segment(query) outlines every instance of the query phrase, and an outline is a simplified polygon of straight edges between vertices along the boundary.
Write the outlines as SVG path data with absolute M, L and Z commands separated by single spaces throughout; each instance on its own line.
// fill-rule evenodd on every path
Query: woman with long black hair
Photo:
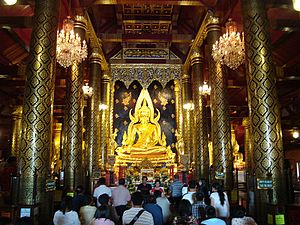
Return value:
M 56 225 L 80 225 L 80 221 L 77 212 L 72 210 L 73 209 L 72 200 L 73 198 L 69 196 L 66 196 L 61 203 L 60 208 L 59 210 L 55 212 L 53 219 L 53 224 Z
M 210 196 L 211 204 L 216 210 L 216 217 L 223 218 L 227 219 L 229 216 L 230 209 L 228 198 L 226 193 L 224 192 L 223 187 L 221 184 L 217 183 L 213 183 L 212 186 L 212 192 Z
M 99 206 L 95 213 L 94 218 L 95 218 L 91 223 L 91 225 L 115 225 L 115 223 L 111 220 L 109 218 L 109 214 L 110 212 L 108 206 L 104 205 L 100 205 L 102 206 Z
M 180 201 L 179 206 L 179 211 L 178 209 L 179 216 L 176 216 L 174 219 L 172 224 L 175 225 L 196 225 L 198 224 L 197 219 L 192 216 L 192 206 L 189 200 L 184 199 Z

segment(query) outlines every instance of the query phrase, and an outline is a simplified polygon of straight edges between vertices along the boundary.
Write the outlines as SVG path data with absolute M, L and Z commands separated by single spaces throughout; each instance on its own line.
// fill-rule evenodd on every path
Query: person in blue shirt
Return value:
M 156 203 L 156 199 L 154 195 L 150 195 L 148 198 L 147 202 L 144 204 L 143 208 L 147 211 L 152 214 L 154 221 L 154 225 L 163 225 L 163 219 L 162 208 L 158 205 Z

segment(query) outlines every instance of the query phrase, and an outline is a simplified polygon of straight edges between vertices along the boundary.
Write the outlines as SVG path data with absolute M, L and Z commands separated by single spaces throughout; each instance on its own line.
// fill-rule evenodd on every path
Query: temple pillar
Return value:
M 255 183 L 254 180 L 254 176 L 253 165 L 254 167 L 253 160 L 253 146 L 251 145 L 252 141 L 250 141 L 251 136 L 252 137 L 250 130 L 250 124 L 249 117 L 244 117 L 242 121 L 242 124 L 245 130 L 244 145 L 245 158 L 246 178 L 246 182 L 248 194 L 248 212 L 250 215 L 254 215 L 254 187 Z
M 242 5 L 245 37 L 247 68 L 247 81 L 250 118 L 250 124 L 252 136 L 250 140 L 253 147 L 254 159 L 254 171 L 256 178 L 263 178 L 270 177 L 273 181 L 273 188 L 269 190 L 259 190 L 255 186 L 255 204 L 258 219 L 262 220 L 261 223 L 266 223 L 265 206 L 266 203 L 277 204 L 285 204 L 285 198 L 284 189 L 283 168 L 284 157 L 281 132 L 280 111 L 276 87 L 275 69 L 272 59 L 272 54 L 269 30 L 269 24 L 267 18 L 265 3 L 264 1 L 256 0 L 251 1 L 243 0 Z
M 87 107 L 86 130 L 85 137 L 86 135 L 87 157 L 87 162 L 88 174 L 90 178 L 96 178 L 94 176 L 95 172 L 99 171 L 99 157 L 100 135 L 100 120 L 99 113 L 101 86 L 101 79 L 102 75 L 101 66 L 101 56 L 98 51 L 98 49 L 94 48 L 90 57 L 90 80 L 89 84 L 93 89 L 93 93 L 88 102 Z
M 17 106 L 14 109 L 13 113 L 12 111 L 12 135 L 11 152 L 11 156 L 15 156 L 18 160 L 19 156 L 20 148 L 21 141 L 22 127 L 22 106 Z
M 59 171 L 61 168 L 61 139 L 62 127 L 62 123 L 60 123 L 56 121 L 56 122 L 53 123 L 53 139 L 54 141 L 52 150 L 50 155 L 51 163 L 51 174 L 55 172 L 55 173 L 59 173 Z
M 110 81 L 110 77 L 108 73 L 108 71 L 107 71 L 103 73 L 101 81 L 101 88 L 102 86 L 101 95 L 101 107 L 102 105 L 100 112 L 100 155 L 101 169 L 106 169 L 108 160 L 109 142 L 109 137 L 110 131 L 109 133 L 110 125 L 109 119 L 110 109 L 110 85 L 111 87 Z
M 211 52 L 213 44 L 218 40 L 221 34 L 221 28 L 219 24 L 219 19 L 215 17 L 211 17 L 210 22 L 207 27 L 207 37 L 209 52 L 208 56 L 209 70 L 211 85 L 211 133 L 213 153 L 213 167 L 215 173 L 217 172 L 224 175 L 224 186 L 225 190 L 231 190 L 233 185 L 233 159 L 231 145 L 231 140 L 230 133 L 231 135 L 230 119 L 227 98 L 227 89 L 226 85 L 225 76 L 220 63 L 213 60 Z
M 45 193 L 45 185 L 47 177 L 50 172 L 50 164 L 49 160 L 52 144 L 52 132 L 54 92 L 54 77 L 56 66 L 56 43 L 58 23 L 58 19 L 59 1 L 40 0 L 35 2 L 35 6 L 32 32 L 31 37 L 29 58 L 26 73 L 27 78 L 25 86 L 24 97 L 22 121 L 22 130 L 19 163 L 20 180 L 19 197 L 19 204 L 24 205 L 32 206 L 39 203 L 39 211 L 40 221 L 50 221 L 52 216 L 50 193 Z
M 181 137 L 182 139 L 183 131 L 183 115 L 182 104 L 183 106 L 182 100 L 180 80 L 174 80 L 174 85 L 175 99 L 176 117 L 176 129 L 179 136 L 177 136 L 177 144 Z M 180 151 L 181 149 L 177 149 L 177 152 L 176 157 L 177 163 L 180 163 Z M 184 150 L 184 149 L 181 150 L 185 151 Z
M 83 89 L 82 91 L 83 83 L 83 74 L 84 72 L 82 63 L 74 63 L 71 68 L 68 74 L 67 81 L 67 86 L 66 101 L 63 130 L 64 137 L 63 150 L 63 168 L 65 172 L 65 188 L 72 190 L 74 190 L 77 185 L 82 185 L 83 170 L 82 169 L 82 152 L 83 130 Z M 81 40 L 85 40 L 86 21 L 83 16 L 76 16 L 74 26 L 74 32 L 78 34 L 81 38 Z
M 193 92 L 194 114 L 194 130 L 193 134 L 195 146 L 194 145 L 196 158 L 195 161 L 195 168 L 196 178 L 203 178 L 208 179 L 209 173 L 209 161 L 208 138 L 206 109 L 206 105 L 205 96 L 200 95 L 199 88 L 203 83 L 204 79 L 203 75 L 204 59 L 202 54 L 196 51 L 191 55 L 192 77 L 193 82 L 192 86 Z
M 183 124 L 184 124 L 182 136 L 184 141 L 184 154 L 181 158 L 181 162 L 187 170 L 190 168 L 194 167 L 195 162 L 194 153 L 192 133 L 193 121 L 193 111 L 192 94 L 190 76 L 187 72 L 184 72 L 182 76 L 183 106 L 184 110 L 183 111 Z

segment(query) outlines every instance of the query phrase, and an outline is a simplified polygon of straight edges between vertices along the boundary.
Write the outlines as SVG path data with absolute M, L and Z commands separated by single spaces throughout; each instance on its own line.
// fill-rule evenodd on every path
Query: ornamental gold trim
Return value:
M 154 80 L 159 81 L 164 88 L 168 82 L 174 79 L 179 79 L 181 73 L 182 65 L 166 64 L 160 65 L 162 64 L 111 64 L 111 77 L 113 82 L 118 80 L 123 81 L 127 89 L 133 81 L 136 80 L 141 84 L 143 88 L 147 88 Z

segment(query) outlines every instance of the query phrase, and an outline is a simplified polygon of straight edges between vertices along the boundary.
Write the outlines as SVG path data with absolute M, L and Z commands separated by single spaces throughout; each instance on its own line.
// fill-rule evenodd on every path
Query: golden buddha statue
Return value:
M 116 151 L 118 155 L 117 158 L 117 163 L 130 163 L 141 162 L 144 158 L 153 159 L 157 162 L 173 162 L 175 154 L 171 152 L 170 146 L 166 147 L 166 137 L 164 133 L 162 133 L 160 125 L 158 122 L 160 118 L 160 112 L 156 109 L 158 115 L 154 118 L 154 108 L 152 103 L 151 98 L 147 89 L 142 89 L 142 90 L 136 104 L 134 113 L 132 116 L 132 108 L 129 113 L 129 117 L 131 121 L 128 127 L 127 133 L 126 130 L 123 135 L 122 146 L 117 148 Z

